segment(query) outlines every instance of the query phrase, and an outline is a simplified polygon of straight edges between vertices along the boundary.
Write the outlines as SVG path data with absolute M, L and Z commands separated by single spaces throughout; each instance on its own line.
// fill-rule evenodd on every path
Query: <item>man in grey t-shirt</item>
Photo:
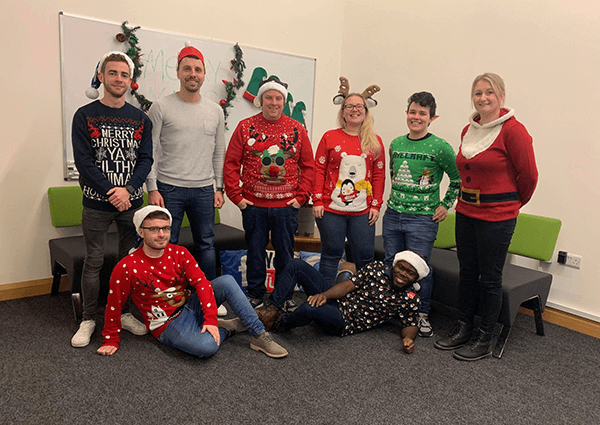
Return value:
M 220 208 L 224 205 L 223 186 L 223 165 L 225 153 L 224 126 L 224 118 L 222 108 L 199 93 L 205 78 L 205 67 L 203 54 L 198 50 L 190 45 L 181 50 L 178 56 L 177 76 L 180 81 L 180 90 L 153 103 L 149 115 L 153 124 L 154 154 L 154 165 L 146 181 L 149 197 L 149 204 L 165 207 L 169 210 L 173 218 L 170 243 L 178 244 L 181 223 L 186 212 L 189 220 L 195 245 L 195 255 L 201 268 L 209 280 L 216 278 L 216 259 L 213 230 L 215 217 L 214 207 Z

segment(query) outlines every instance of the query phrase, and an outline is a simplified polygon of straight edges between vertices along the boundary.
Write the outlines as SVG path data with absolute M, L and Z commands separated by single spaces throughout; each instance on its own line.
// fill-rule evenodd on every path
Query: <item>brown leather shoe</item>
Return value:
M 256 314 L 257 313 L 258 317 L 261 321 L 265 327 L 266 331 L 270 331 L 272 327 L 274 322 L 282 316 L 283 312 L 279 308 L 272 304 L 268 304 L 255 309 Z

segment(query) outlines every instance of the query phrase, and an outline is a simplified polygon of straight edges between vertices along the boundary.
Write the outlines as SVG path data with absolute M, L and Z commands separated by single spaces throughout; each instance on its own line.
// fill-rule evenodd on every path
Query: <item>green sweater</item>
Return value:
M 461 178 L 456 166 L 456 155 L 452 147 L 444 140 L 428 132 L 424 138 L 417 140 L 410 140 L 407 135 L 401 136 L 393 140 L 390 146 L 390 169 L 392 185 L 391 193 L 387 206 L 400 213 L 423 215 L 433 215 L 437 207 L 441 205 L 447 209 L 453 205 L 459 193 Z M 444 173 L 448 174 L 450 182 L 442 203 L 440 201 L 440 186 Z

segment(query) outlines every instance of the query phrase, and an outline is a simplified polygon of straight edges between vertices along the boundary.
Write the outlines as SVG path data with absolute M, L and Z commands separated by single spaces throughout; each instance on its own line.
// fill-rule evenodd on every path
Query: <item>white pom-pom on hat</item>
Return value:
M 103 55 L 97 65 L 95 69 L 94 75 L 92 79 L 90 87 L 86 88 L 85 93 L 88 98 L 93 99 L 97 99 L 99 96 L 98 88 L 99 88 L 101 84 L 97 76 L 101 69 L 103 64 L 108 57 L 113 54 L 119 55 L 125 58 L 127 63 L 130 70 L 130 77 L 133 78 L 135 67 L 133 62 L 129 56 L 123 52 L 117 51 L 112 51 Z

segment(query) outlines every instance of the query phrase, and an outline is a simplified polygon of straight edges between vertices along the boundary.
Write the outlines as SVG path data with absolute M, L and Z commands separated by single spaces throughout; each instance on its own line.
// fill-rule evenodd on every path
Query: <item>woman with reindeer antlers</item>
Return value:
M 316 178 L 313 193 L 313 211 L 321 237 L 321 255 L 320 270 L 329 286 L 333 286 L 339 262 L 344 252 L 346 236 L 348 239 L 357 269 L 374 260 L 375 224 L 379 216 L 385 184 L 385 155 L 382 139 L 373 131 L 373 118 L 369 109 L 375 106 L 377 102 L 371 97 L 381 89 L 376 85 L 369 86 L 363 93 L 349 93 L 349 84 L 347 78 L 341 77 L 339 93 L 334 99 L 334 104 L 339 105 L 338 122 L 340 128 L 326 132 L 323 136 L 317 149 L 315 158 Z

